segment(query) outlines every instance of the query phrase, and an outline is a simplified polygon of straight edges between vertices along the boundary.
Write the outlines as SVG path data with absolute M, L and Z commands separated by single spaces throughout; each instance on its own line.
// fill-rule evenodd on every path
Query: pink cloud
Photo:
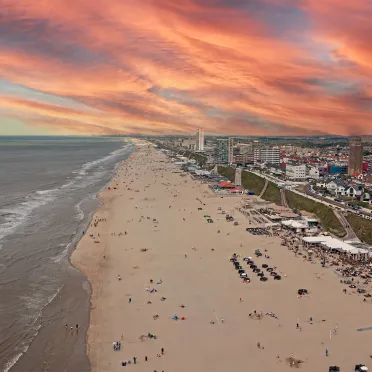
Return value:
M 70 98 L 91 108 L 85 111 L 56 107 L 51 104 L 0 96 L 0 105 L 12 111 L 21 110 L 26 123 L 36 126 L 38 115 L 43 125 L 82 132 L 121 131 L 125 133 L 165 133 L 192 132 L 201 125 L 209 133 L 273 134 L 326 133 L 348 134 L 356 132 L 371 133 L 371 111 L 366 103 L 372 99 L 372 46 L 370 42 L 372 6 L 368 1 L 304 0 L 299 2 L 272 0 L 246 2 L 212 1 L 181 0 L 137 1 L 132 0 L 62 1 L 3 0 L 1 7 L 7 14 L 6 23 L 0 20 L 0 27 L 7 31 L 5 42 L 0 49 L 0 76 L 7 81 L 52 95 Z M 284 36 L 273 31 L 283 29 L 280 19 L 275 18 L 279 6 L 300 19 Z M 307 20 L 306 28 L 300 23 Z M 298 26 L 298 32 L 290 34 Z

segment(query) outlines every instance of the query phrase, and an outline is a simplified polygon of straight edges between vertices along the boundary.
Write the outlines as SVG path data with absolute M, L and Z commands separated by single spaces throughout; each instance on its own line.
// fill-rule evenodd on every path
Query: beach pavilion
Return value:
M 368 259 L 370 255 L 368 250 L 360 248 L 354 247 L 353 245 L 332 237 L 328 236 L 317 236 L 313 237 L 303 237 L 302 240 L 304 247 L 308 248 L 315 247 L 320 247 L 328 251 L 346 254 L 346 255 L 356 261 L 364 260 Z
M 290 220 L 285 220 L 287 221 L 282 221 L 281 223 L 283 227 L 296 233 L 303 233 L 308 229 L 308 225 L 304 221 Z

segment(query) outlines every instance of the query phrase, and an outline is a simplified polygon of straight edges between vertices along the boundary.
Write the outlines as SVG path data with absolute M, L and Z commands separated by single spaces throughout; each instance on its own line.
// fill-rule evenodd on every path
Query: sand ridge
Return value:
M 328 365 L 339 365 L 343 371 L 352 370 L 356 363 L 369 363 L 371 332 L 356 332 L 357 328 L 371 326 L 370 305 L 362 302 L 362 297 L 343 294 L 339 280 L 332 271 L 304 262 L 280 245 L 280 238 L 274 237 L 254 236 L 246 232 L 247 220 L 235 209 L 239 204 L 239 198 L 222 198 L 209 195 L 206 186 L 182 175 L 177 167 L 153 148 L 139 141 L 137 149 L 121 166 L 110 187 L 100 195 L 103 205 L 98 211 L 91 226 L 72 255 L 73 264 L 86 274 L 93 288 L 91 322 L 88 334 L 88 354 L 94 372 L 119 371 L 129 368 L 139 371 L 232 371 L 245 370 L 286 371 L 291 369 L 286 359 L 293 356 L 304 361 L 299 368 L 304 371 L 328 371 Z M 266 248 L 271 258 L 260 257 L 254 261 L 259 265 L 267 263 L 288 275 L 280 281 L 268 280 L 265 284 L 245 266 L 252 283 L 243 284 L 229 259 L 235 251 L 243 257 L 252 256 L 258 247 L 263 252 Z M 257 313 L 274 312 L 278 319 L 265 315 L 259 320 L 249 316 L 255 309 Z M 234 215 L 239 225 L 227 222 L 219 207 Z M 307 288 L 311 294 L 302 298 L 297 298 L 297 288 Z M 121 341 L 121 351 L 113 351 L 113 341 Z M 130 360 L 132 364 L 124 368 L 120 362 Z M 215 223 L 207 223 L 205 215 L 210 215 Z M 174 314 L 186 320 L 172 320 Z M 156 339 L 146 337 L 149 333 L 156 335 Z M 137 357 L 137 364 L 133 366 L 133 357 Z M 327 348 L 330 356 L 324 356 Z M 337 334 L 331 332 L 337 327 Z

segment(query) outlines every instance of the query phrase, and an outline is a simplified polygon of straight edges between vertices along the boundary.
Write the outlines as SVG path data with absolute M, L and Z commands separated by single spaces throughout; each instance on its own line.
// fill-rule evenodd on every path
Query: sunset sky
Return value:
M 0 134 L 190 134 L 200 127 L 210 134 L 271 135 L 356 134 L 372 134 L 372 0 L 62 0 L 0 0 Z

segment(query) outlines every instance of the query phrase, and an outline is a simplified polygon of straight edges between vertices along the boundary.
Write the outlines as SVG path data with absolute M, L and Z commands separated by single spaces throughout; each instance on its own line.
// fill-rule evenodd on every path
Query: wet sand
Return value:
M 27 351 L 12 368 L 10 372 L 32 372 L 39 371 L 72 372 L 76 371 L 83 372 L 90 372 L 90 363 L 86 354 L 86 334 L 89 323 L 90 301 L 90 285 L 85 276 L 75 268 L 69 267 L 67 274 L 67 280 L 62 290 L 52 302 L 48 305 L 39 321 L 40 326 L 40 330 L 36 338 Z M 79 324 L 79 328 L 76 332 L 75 324 Z M 73 331 L 69 330 L 72 325 L 74 327 Z M 68 323 L 68 329 L 64 326 Z
M 285 359 L 292 356 L 302 360 L 301 371 L 328 371 L 329 365 L 338 365 L 343 370 L 352 370 L 356 363 L 370 364 L 372 332 L 357 332 L 356 328 L 372 326 L 371 302 L 363 303 L 363 296 L 344 294 L 338 277 L 329 269 L 304 261 L 280 245 L 280 239 L 276 237 L 253 236 L 244 230 L 249 226 L 247 219 L 235 209 L 239 204 L 240 198 L 221 198 L 208 193 L 207 186 L 180 175 L 176 166 L 168 162 L 165 156 L 146 146 L 140 146 L 123 165 L 110 188 L 99 195 L 104 205 L 96 214 L 92 225 L 72 255 L 72 261 L 88 278 L 92 286 L 92 305 L 87 350 L 93 372 L 123 371 L 122 362 L 138 357 L 136 366 L 130 366 L 138 371 L 204 371 L 251 370 L 284 371 L 291 369 Z M 243 284 L 229 259 L 235 251 L 244 257 L 253 256 L 256 248 L 267 249 L 270 259 L 262 257 L 254 260 L 259 266 L 264 262 L 283 272 L 283 279 L 275 282 L 271 277 L 264 283 L 243 263 L 252 283 Z M 278 319 L 267 316 L 258 321 L 248 315 L 255 310 L 259 313 L 274 312 Z M 234 215 L 239 224 L 235 226 L 220 213 L 219 207 Z M 298 299 L 297 292 L 298 288 L 306 288 L 311 294 Z M 121 351 L 113 351 L 113 341 L 121 341 Z M 204 215 L 209 215 L 215 222 L 208 224 Z M 157 339 L 147 339 L 148 333 L 156 334 Z M 174 314 L 186 320 L 172 320 Z M 153 294 L 145 288 L 157 290 Z M 331 331 L 337 327 L 337 335 Z M 324 355 L 327 348 L 330 356 Z

